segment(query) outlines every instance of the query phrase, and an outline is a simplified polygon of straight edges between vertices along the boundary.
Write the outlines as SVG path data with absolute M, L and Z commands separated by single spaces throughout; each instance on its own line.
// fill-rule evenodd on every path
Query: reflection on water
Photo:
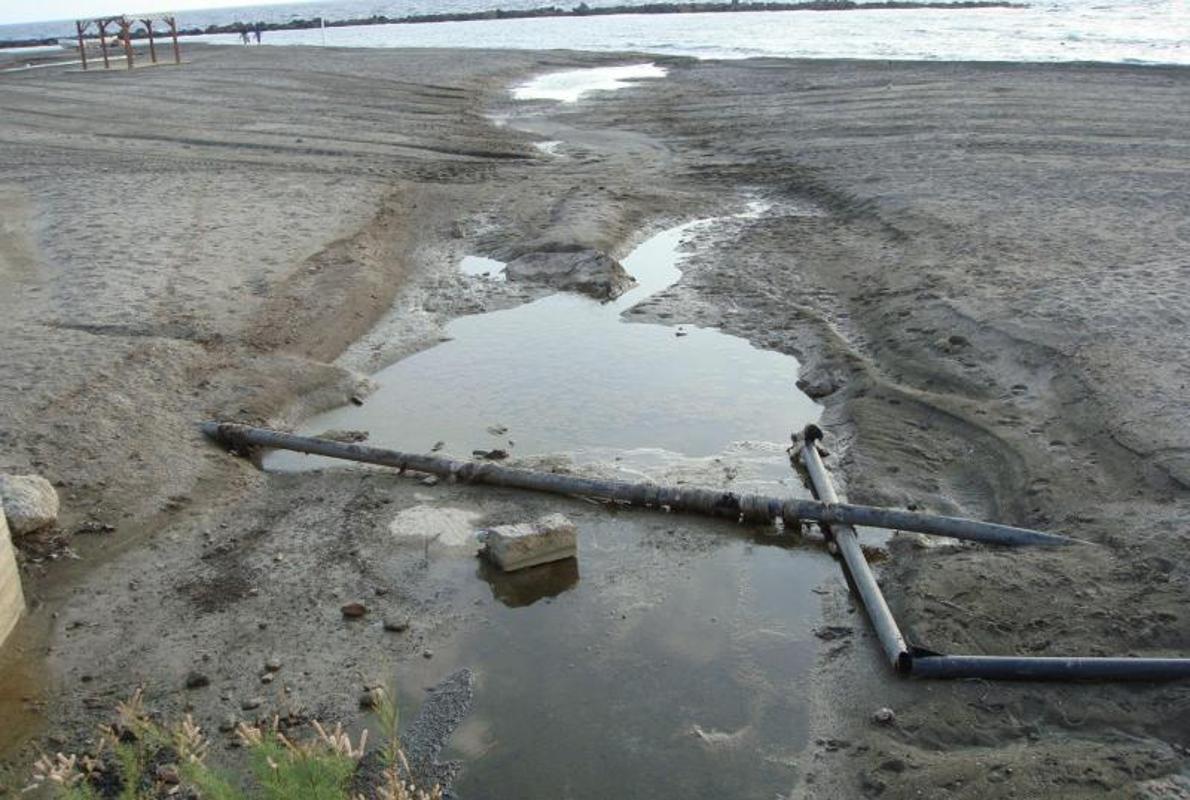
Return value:
M 475 277 L 489 277 L 504 281 L 504 273 L 505 263 L 494 259 L 480 256 L 469 255 L 462 258 L 459 264 L 459 270 L 462 274 Z
M 652 63 L 609 67 L 589 68 L 567 71 L 553 72 L 540 76 L 514 88 L 511 93 L 516 100 L 552 100 L 567 103 L 574 103 L 587 93 L 599 91 L 614 91 L 631 85 L 634 80 L 665 77 L 667 70 Z
M 485 559 L 480 559 L 477 575 L 489 585 L 493 598 L 509 608 L 517 608 L 529 606 L 543 599 L 555 597 L 575 587 L 580 579 L 578 558 L 568 558 L 555 562 L 536 566 L 507 573 L 496 567 Z
M 441 440 L 449 453 L 468 455 L 474 450 L 505 449 L 515 456 L 566 452 L 579 461 L 590 461 L 592 453 L 644 471 L 664 453 L 693 460 L 719 456 L 747 441 L 756 464 L 764 460 L 766 481 L 791 480 L 781 445 L 792 431 L 817 418 L 819 407 L 795 388 L 798 362 L 790 356 L 753 347 L 748 341 L 711 329 L 626 323 L 621 312 L 679 280 L 684 244 L 715 233 L 725 220 L 702 220 L 668 229 L 642 243 L 623 263 L 639 284 L 612 303 L 601 303 L 582 295 L 561 292 L 518 307 L 456 319 L 446 329 L 450 340 L 402 360 L 374 375 L 380 389 L 360 407 L 348 406 L 315 416 L 302 426 L 309 434 L 330 429 L 369 430 L 372 444 L 425 453 Z M 270 469 L 300 469 L 326 465 L 326 461 L 288 453 L 272 453 L 265 462 Z M 763 211 L 756 209 L 725 222 L 745 225 Z M 633 466 L 633 453 L 645 460 Z
M 459 797 L 519 800 L 526 798 L 769 798 L 786 795 L 798 780 L 793 760 L 806 744 L 806 676 L 817 652 L 811 629 L 818 612 L 813 588 L 835 571 L 827 555 L 784 548 L 780 537 L 743 535 L 715 522 L 637 512 L 614 514 L 594 510 L 574 517 L 580 532 L 579 559 L 537 576 L 509 576 L 506 585 L 471 579 L 476 568 L 468 559 L 442 558 L 431 565 L 435 585 L 458 587 L 459 608 L 479 608 L 484 620 L 436 650 L 433 660 L 415 659 L 399 668 L 399 695 L 415 707 L 425 690 L 460 666 L 473 669 L 477 680 L 474 708 L 445 755 L 464 760 L 464 771 L 455 788 Z
M 428 583 L 475 624 L 463 626 L 451 641 L 435 643 L 433 658 L 407 661 L 396 676 L 406 716 L 414 713 L 424 690 L 459 668 L 471 668 L 477 679 L 474 710 L 451 742 L 465 768 L 455 789 L 462 798 L 772 798 L 796 786 L 795 760 L 806 740 L 805 677 L 817 651 L 811 629 L 819 614 L 813 589 L 837 571 L 824 553 L 791 550 L 790 539 L 760 532 L 748 534 L 721 522 L 647 512 L 571 509 L 579 534 L 579 558 L 507 575 L 480 564 L 450 546 L 435 551 Z M 367 429 L 374 444 L 427 452 L 440 440 L 454 454 L 501 448 L 518 455 L 563 453 L 581 465 L 594 462 L 628 476 L 783 493 L 799 492 L 783 448 L 790 432 L 817 418 L 819 408 L 795 388 L 798 362 L 715 330 L 625 322 L 621 313 L 676 282 L 688 248 L 734 233 L 768 211 L 756 206 L 744 215 L 677 226 L 648 239 L 623 262 L 638 284 L 613 303 L 562 292 L 516 308 L 457 319 L 447 327 L 451 340 L 398 362 L 374 376 L 380 388 L 363 406 L 337 409 L 307 421 L 304 430 Z M 468 539 L 466 510 L 424 503 L 396 514 L 391 528 L 396 535 L 431 535 L 447 546 Z M 266 461 L 271 469 L 321 466 L 317 459 L 278 452 Z M 472 260 L 467 271 L 489 271 Z

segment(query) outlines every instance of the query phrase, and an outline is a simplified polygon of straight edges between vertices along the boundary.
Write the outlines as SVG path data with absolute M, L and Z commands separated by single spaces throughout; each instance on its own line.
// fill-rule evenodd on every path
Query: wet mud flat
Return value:
M 79 740 L 139 681 L 164 712 L 190 707 L 209 727 L 258 696 L 262 713 L 293 708 L 360 726 L 360 688 L 412 670 L 424 689 L 525 613 L 548 629 L 575 624 L 573 601 L 613 584 L 623 595 L 586 632 L 680 651 L 685 638 L 719 644 L 768 625 L 764 604 L 741 603 L 738 631 L 666 607 L 692 569 L 722 570 L 739 587 L 763 584 L 762 566 L 785 563 L 789 551 L 700 521 L 621 513 L 574 503 L 361 471 L 267 474 L 200 441 L 192 421 L 216 416 L 285 425 L 341 403 L 381 367 L 438 342 L 452 319 L 538 300 L 541 290 L 458 274 L 464 255 L 506 260 L 554 241 L 578 242 L 623 257 L 653 232 L 723 212 L 724 198 L 750 193 L 774 204 L 816 203 L 823 216 L 772 215 L 682 262 L 683 279 L 641 303 L 630 317 L 657 324 L 713 327 L 801 361 L 803 388 L 821 403 L 850 498 L 968 514 L 1071 532 L 1104 544 L 1093 553 L 1002 553 L 979 548 L 928 548 L 895 538 L 881 580 L 916 642 L 977 652 L 1183 654 L 1186 649 L 1184 364 L 1181 349 L 1186 232 L 1185 70 L 1114 67 L 751 61 L 725 64 L 669 61 L 663 91 L 642 86 L 557 109 L 530 135 L 488 120 L 515 102 L 506 89 L 538 73 L 614 62 L 609 56 L 280 50 L 219 52 L 187 72 L 155 73 L 174 96 L 192 98 L 170 130 L 95 112 L 142 97 L 147 74 L 104 78 L 103 92 L 82 102 L 75 75 L 37 71 L 3 83 L 4 243 L 0 274 L 21 292 L 0 294 L 7 338 L 0 388 L 6 460 L 60 482 L 68 530 L 88 518 L 117 523 L 112 537 L 74 537 L 80 559 L 28 566 L 33 610 L 11 654 L 51 679 L 20 682 L 4 669 L 4 729 L 28 755 L 50 729 Z M 1186 688 L 902 683 L 886 673 L 838 577 L 817 586 L 827 624 L 839 630 L 807 667 L 788 651 L 772 667 L 753 641 L 732 661 L 744 674 L 804 676 L 805 718 L 782 728 L 725 712 L 666 722 L 684 738 L 651 742 L 672 755 L 763 732 L 764 775 L 799 796 L 1012 797 L 1156 796 L 1177 790 L 1186 762 Z M 569 590 L 512 609 L 445 544 L 395 538 L 389 525 L 401 512 L 426 504 L 465 509 L 487 525 L 560 509 L 594 532 L 615 523 L 617 550 L 598 553 Z M 507 740 L 476 722 L 459 730 L 450 753 L 486 770 L 509 758 Z M 131 215 L 193 225 L 146 253 L 109 234 Z M 481 692 L 498 671 L 477 676 L 476 721 L 524 712 Z M 131 207 L 97 207 L 78 199 L 125 187 Z M 276 687 L 262 688 L 259 666 L 278 653 L 284 663 Z M 338 608 L 350 599 L 369 605 L 363 624 L 344 622 Z M 190 669 L 208 672 L 208 689 L 184 690 Z M 403 634 L 383 629 L 390 614 L 411 620 Z M 93 175 L 96 151 L 122 168 Z M 894 725 L 873 724 L 873 710 L 893 707 Z M 142 169 L 156 176 L 158 191 L 138 191 Z M 76 116 L 58 114 L 65 98 L 85 103 Z M 698 675 L 690 649 L 675 674 Z M 335 96 L 340 116 L 315 113 Z M 565 672 L 549 690 L 569 697 Z M 691 632 L 665 645 L 665 628 Z M 424 698 L 403 686 L 412 712 Z
M 981 549 L 925 548 L 896 538 L 881 582 L 911 641 L 936 649 L 997 654 L 1186 655 L 1188 575 L 1177 554 L 1188 536 L 1184 425 L 1186 359 L 1175 352 L 1184 321 L 1186 228 L 1181 220 L 1190 198 L 1176 177 L 1185 164 L 1186 139 L 1167 104 L 1183 105 L 1190 89 L 1186 70 L 1079 66 L 1032 69 L 1014 65 L 884 65 L 756 62 L 676 72 L 663 103 L 626 112 L 615 123 L 642 133 L 665 131 L 674 150 L 691 147 L 705 159 L 698 175 L 777 184 L 831 208 L 828 218 L 784 219 L 740 243 L 730 270 L 711 260 L 691 259 L 684 280 L 646 306 L 645 319 L 686 315 L 800 356 L 804 388 L 822 403 L 851 499 L 1020 522 L 1073 533 L 1105 545 L 1085 552 L 1004 553 Z M 1154 796 L 1184 790 L 1187 687 L 902 683 L 888 678 L 872 651 L 863 660 L 827 661 L 819 684 L 820 724 L 844 742 L 816 747 L 804 791 L 813 796 Z M 897 710 L 895 726 L 876 725 L 870 714 L 883 705 Z M 850 599 L 838 596 L 826 605 L 846 620 Z
M 403 664 L 394 675 L 402 697 L 415 697 L 462 669 L 475 676 L 475 706 L 446 752 L 460 764 L 454 789 L 462 796 L 518 798 L 538 794 L 596 797 L 637 794 L 646 786 L 654 796 L 699 796 L 716 791 L 755 798 L 780 793 L 797 780 L 797 758 L 806 746 L 808 702 L 796 688 L 817 656 L 820 586 L 838 575 L 819 546 L 799 547 L 799 535 L 770 528 L 739 536 L 728 525 L 711 539 L 691 538 L 686 519 L 648 521 L 645 532 L 612 514 L 581 523 L 577 558 L 508 573 L 475 558 L 478 512 L 428 501 L 399 512 L 388 527 L 394 538 L 426 542 L 430 584 L 452 587 L 454 606 L 481 605 L 478 625 L 440 643 L 425 661 Z M 817 213 L 740 198 L 738 213 L 687 222 L 653 234 L 622 258 L 632 286 L 610 301 L 564 290 L 512 308 L 462 317 L 446 326 L 444 341 L 378 371 L 368 396 L 302 421 L 300 433 L 329 431 L 408 451 L 474 454 L 638 480 L 715 485 L 782 496 L 807 494 L 790 466 L 783 439 L 818 417 L 819 407 L 796 388 L 797 360 L 714 330 L 633 322 L 626 312 L 681 279 L 681 265 L 699 250 L 728 246 L 742 228 L 775 213 Z M 575 103 L 589 92 L 622 90 L 628 77 L 661 78 L 665 71 L 645 65 L 552 73 L 512 91 L 513 98 Z M 459 260 L 459 271 L 482 282 L 508 281 L 503 262 L 471 254 Z M 269 470 L 333 469 L 334 460 L 275 451 L 261 462 Z M 650 567 L 653 586 L 632 585 L 643 548 L 680 561 L 678 570 Z M 502 122 L 518 128 L 522 118 L 514 113 Z

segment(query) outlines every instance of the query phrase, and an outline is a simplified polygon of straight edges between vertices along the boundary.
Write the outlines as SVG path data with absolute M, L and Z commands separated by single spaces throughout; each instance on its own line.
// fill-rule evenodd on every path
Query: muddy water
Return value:
M 577 511 L 580 558 L 505 576 L 476 559 L 467 532 L 436 535 L 435 519 L 475 521 L 469 509 L 436 506 L 430 494 L 425 505 L 399 513 L 393 536 L 437 536 L 429 568 L 458 614 L 483 620 L 436 647 L 433 658 L 406 663 L 395 678 L 409 720 L 428 688 L 462 666 L 474 670 L 477 680 L 474 710 L 452 741 L 451 754 L 465 765 L 456 788 L 463 798 L 772 797 L 796 785 L 795 757 L 806 744 L 806 704 L 802 680 L 816 655 L 817 586 L 838 576 L 833 563 L 820 551 L 795 549 L 792 538 L 703 520 L 644 512 Z M 304 430 L 366 429 L 372 442 L 423 452 L 442 442 L 449 453 L 501 447 L 515 456 L 557 454 L 621 474 L 786 494 L 802 494 L 784 452 L 789 432 L 818 417 L 818 407 L 795 388 L 797 361 L 711 329 L 628 323 L 623 312 L 680 279 L 681 260 L 775 211 L 754 203 L 746 213 L 676 226 L 647 239 L 623 263 L 638 285 L 616 301 L 604 303 L 564 292 L 516 308 L 459 319 L 447 328 L 451 340 L 395 364 L 374 376 L 381 388 L 360 407 L 341 408 L 307 421 Z M 472 256 L 459 269 L 477 280 L 502 279 L 500 263 Z M 292 469 L 325 463 L 294 454 L 273 454 L 270 467 Z
M 799 781 L 794 759 L 806 745 L 805 678 L 817 653 L 811 629 L 819 607 L 813 589 L 836 570 L 824 553 L 783 548 L 790 540 L 763 533 L 750 535 L 716 523 L 638 512 L 616 515 L 594 512 L 576 518 L 580 531 L 580 558 L 507 576 L 496 574 L 477 559 L 438 558 L 431 567 L 436 584 L 458 587 L 461 607 L 477 606 L 485 622 L 423 658 L 404 665 L 395 679 L 409 720 L 428 688 L 459 667 L 470 667 L 477 677 L 474 707 L 444 755 L 464 764 L 456 789 L 461 798 L 704 798 L 770 798 L 787 793 Z
M 735 217 L 697 221 L 665 230 L 639 245 L 622 263 L 638 285 L 612 303 L 600 303 L 579 294 L 560 293 L 511 309 L 461 318 L 447 326 L 450 340 L 392 365 L 373 376 L 380 388 L 360 407 L 348 406 L 315 416 L 302 426 L 307 433 L 346 428 L 369 431 L 369 442 L 421 453 L 439 445 L 444 452 L 467 456 L 476 450 L 502 449 L 516 456 L 563 453 L 578 463 L 600 462 L 626 473 L 667 480 L 677 471 L 722 465 L 740 485 L 755 491 L 791 492 L 799 489 L 782 450 L 791 432 L 817 417 L 819 407 L 796 389 L 797 362 L 793 357 L 752 347 L 747 341 L 710 329 L 629 323 L 622 312 L 680 279 L 680 264 L 693 248 L 767 211 L 757 207 Z M 327 461 L 278 452 L 266 461 L 270 469 L 298 469 L 327 465 Z M 470 274 L 498 274 L 499 262 L 469 257 L 461 266 Z
M 579 558 L 504 576 L 476 558 L 471 529 L 478 519 L 473 509 L 449 507 L 428 493 L 422 505 L 398 513 L 391 530 L 395 538 L 425 536 L 432 584 L 460 618 L 479 619 L 436 647 L 432 658 L 406 662 L 395 677 L 406 719 L 412 719 L 428 688 L 463 666 L 476 674 L 475 706 L 445 755 L 464 764 L 455 790 L 463 798 L 775 797 L 797 786 L 796 759 L 806 744 L 805 676 L 818 652 L 812 630 L 819 613 L 815 589 L 838 575 L 829 557 L 770 530 L 736 528 L 722 522 L 646 512 L 579 508 L 570 511 L 579 529 Z M 448 340 L 375 374 L 378 390 L 361 406 L 335 409 L 305 422 L 304 433 L 341 429 L 368 430 L 370 442 L 419 453 L 434 450 L 464 456 L 498 448 L 516 457 L 559 457 L 607 474 L 737 488 L 779 495 L 804 494 L 783 452 L 790 432 L 817 418 L 820 408 L 796 389 L 797 361 L 712 329 L 633 323 L 625 312 L 680 279 L 682 261 L 696 251 L 730 240 L 766 214 L 800 212 L 752 203 L 744 213 L 686 223 L 651 236 L 622 262 L 638 284 L 615 302 L 600 303 L 581 295 L 561 292 L 518 307 L 459 319 L 447 326 Z M 572 103 L 589 91 L 612 90 L 626 80 L 658 76 L 650 67 L 549 76 L 520 88 L 520 95 Z M 476 281 L 504 279 L 501 263 L 473 254 L 458 269 Z M 324 460 L 276 452 L 265 466 L 287 470 L 329 466 Z

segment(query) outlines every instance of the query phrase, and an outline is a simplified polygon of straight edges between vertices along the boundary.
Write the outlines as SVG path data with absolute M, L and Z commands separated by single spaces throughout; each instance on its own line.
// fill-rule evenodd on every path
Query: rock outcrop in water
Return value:
M 620 263 L 601 251 L 585 248 L 567 248 L 558 250 L 536 251 L 521 256 L 506 265 L 505 274 L 509 281 L 530 281 L 544 284 L 557 289 L 581 292 L 601 300 L 611 300 L 618 297 L 634 285 L 635 281 L 624 269 Z

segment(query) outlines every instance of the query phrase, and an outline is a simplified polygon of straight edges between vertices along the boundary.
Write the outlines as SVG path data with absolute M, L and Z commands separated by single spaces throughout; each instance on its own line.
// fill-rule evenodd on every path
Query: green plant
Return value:
M 340 724 L 328 729 L 316 721 L 309 723 L 314 735 L 300 741 L 282 731 L 276 717 L 270 726 L 241 723 L 234 732 L 248 753 L 248 774 L 234 776 L 208 764 L 209 741 L 189 714 L 173 726 L 158 725 L 145 710 L 143 692 L 139 689 L 129 700 L 116 705 L 116 722 L 102 728 L 95 754 L 44 755 L 36 761 L 30 790 L 40 787 L 61 800 L 95 800 L 111 798 L 122 800 L 151 800 L 176 794 L 185 787 L 205 800 L 370 800 L 364 793 L 351 794 L 351 782 L 366 751 L 368 732 L 363 730 L 356 745 Z M 374 688 L 376 715 L 384 738 L 378 753 L 384 768 L 371 800 L 441 800 L 443 793 L 438 785 L 427 791 L 416 786 L 399 738 L 399 716 L 393 692 Z

